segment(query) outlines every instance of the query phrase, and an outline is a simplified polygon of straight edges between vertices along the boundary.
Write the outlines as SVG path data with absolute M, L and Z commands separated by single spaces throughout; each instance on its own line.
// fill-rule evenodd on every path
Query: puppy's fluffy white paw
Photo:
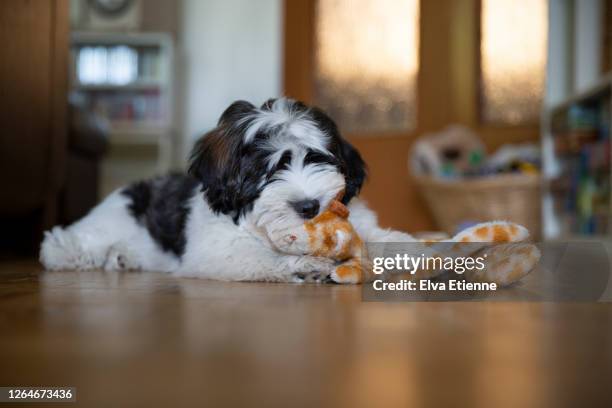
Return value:
M 324 274 L 317 272 L 312 272 L 310 273 L 297 273 L 292 276 L 291 282 L 296 283 L 334 283 L 329 274 Z
M 292 267 L 292 281 L 297 283 L 316 282 L 326 282 L 335 268 L 336 262 L 329 258 L 317 257 L 307 255 L 298 257 Z
M 47 270 L 71 269 L 89 269 L 97 267 L 96 259 L 87 252 L 83 250 L 76 236 L 71 232 L 60 227 L 54 227 L 53 229 L 44 233 L 44 237 L 40 251 L 39 260 Z
M 104 270 L 109 271 L 117 271 L 134 270 L 139 269 L 139 264 L 136 259 L 136 257 L 127 250 L 124 246 L 120 245 L 113 245 L 109 250 L 107 254 L 106 260 L 104 264 Z

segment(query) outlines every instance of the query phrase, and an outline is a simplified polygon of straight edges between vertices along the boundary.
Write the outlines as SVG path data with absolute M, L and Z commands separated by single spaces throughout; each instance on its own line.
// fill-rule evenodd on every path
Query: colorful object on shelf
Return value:
M 553 119 L 552 131 L 556 158 L 560 172 L 550 183 L 550 190 L 552 194 L 555 212 L 562 225 L 562 232 L 571 234 L 602 235 L 609 233 L 610 205 L 610 175 L 611 171 L 610 150 L 610 96 L 599 99 L 594 99 L 575 104 L 565 110 L 557 112 Z

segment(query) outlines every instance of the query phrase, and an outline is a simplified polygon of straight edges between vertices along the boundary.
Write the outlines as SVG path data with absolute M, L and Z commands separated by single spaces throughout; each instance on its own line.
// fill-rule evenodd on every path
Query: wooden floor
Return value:
M 612 307 L 610 303 L 396 303 L 362 302 L 359 286 L 223 283 L 192 279 L 177 279 L 158 273 L 107 274 L 102 272 L 44 272 L 33 262 L 0 263 L 0 386 L 56 385 L 77 387 L 77 406 L 99 407 L 246 406 L 285 407 L 318 406 L 361 407 L 412 406 L 416 407 L 457 406 L 484 407 L 579 407 L 612 406 Z

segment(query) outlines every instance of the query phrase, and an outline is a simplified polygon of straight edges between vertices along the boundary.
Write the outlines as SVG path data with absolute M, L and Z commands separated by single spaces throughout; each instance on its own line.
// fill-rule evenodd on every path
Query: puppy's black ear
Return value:
M 195 144 L 190 156 L 188 173 L 202 182 L 203 186 L 203 190 L 213 188 L 217 182 L 221 179 L 228 168 L 231 167 L 230 161 L 237 148 L 238 141 L 234 140 L 231 132 L 227 132 L 225 127 L 219 126 L 201 137 Z
M 341 164 L 341 171 L 344 175 L 346 184 L 344 196 L 342 200 L 343 204 L 348 204 L 352 198 L 358 195 L 367 177 L 367 167 L 358 150 L 342 137 L 339 137 L 338 142 L 338 147 L 337 156 L 340 160 Z
M 222 114 L 218 122 L 217 127 L 204 135 L 195 144 L 190 156 L 188 173 L 199 179 L 204 184 L 204 188 L 208 188 L 217 180 L 221 179 L 226 171 L 231 168 L 231 161 L 236 159 L 236 155 L 239 151 L 242 144 L 242 133 L 238 125 L 240 121 L 255 109 L 255 106 L 248 102 L 244 101 L 236 101 L 229 106 Z
M 252 112 L 256 109 L 254 105 L 247 101 L 240 100 L 232 103 L 222 114 L 218 122 L 218 126 L 230 126 L 238 122 L 247 115 Z
M 207 200 L 213 211 L 232 215 L 235 221 L 250 206 L 257 196 L 258 192 L 255 187 L 258 182 L 258 174 L 253 170 L 253 166 L 250 162 L 249 147 L 244 144 L 244 127 L 240 122 L 256 108 L 248 102 L 238 101 L 229 106 L 221 116 L 217 127 L 200 138 L 196 143 L 191 153 L 188 173 L 200 181 Z

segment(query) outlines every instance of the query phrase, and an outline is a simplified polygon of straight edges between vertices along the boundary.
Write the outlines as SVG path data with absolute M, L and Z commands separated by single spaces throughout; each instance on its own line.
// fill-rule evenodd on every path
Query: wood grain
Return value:
M 317 406 L 352 407 L 393 406 L 546 407 L 611 406 L 612 392 L 609 387 L 612 370 L 612 308 L 610 304 L 499 303 L 391 303 L 361 302 L 360 286 L 229 283 L 177 278 L 158 273 L 107 274 L 102 272 L 42 272 L 34 262 L 15 262 L 0 264 L 0 385 L 76 385 L 78 406 L 97 407 L 122 406 L 246 406 L 286 407 Z

